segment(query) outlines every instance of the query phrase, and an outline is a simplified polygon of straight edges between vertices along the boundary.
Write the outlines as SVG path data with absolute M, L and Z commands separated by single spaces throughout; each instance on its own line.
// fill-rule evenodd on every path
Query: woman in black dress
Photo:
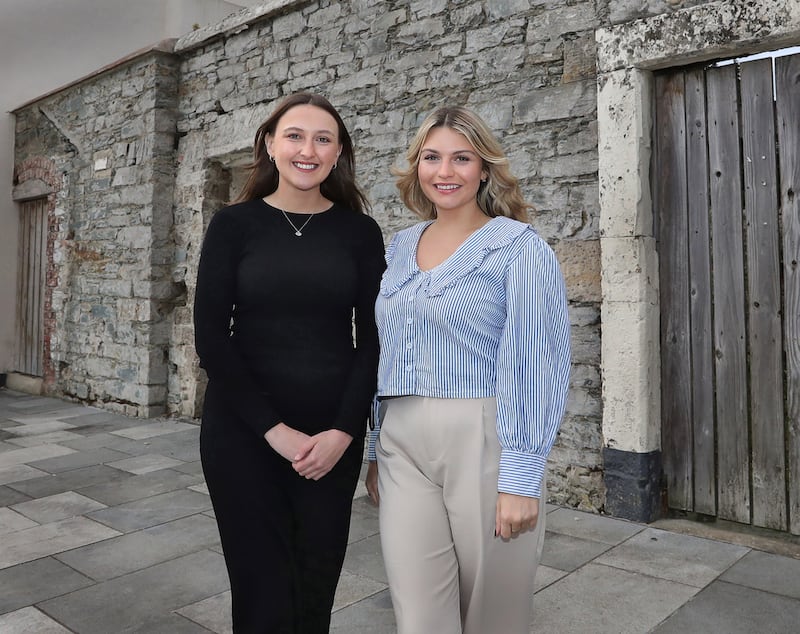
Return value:
M 214 214 L 204 240 L 198 272 L 194 317 L 197 352 L 209 378 L 203 410 L 200 445 L 203 469 L 217 519 L 232 590 L 233 629 L 236 633 L 317 634 L 328 632 L 333 599 L 346 548 L 352 500 L 362 460 L 366 420 L 376 385 L 378 347 L 373 308 L 384 264 L 382 234 L 376 222 L 364 213 L 368 203 L 354 180 L 354 155 L 351 139 L 339 114 L 327 100 L 318 95 L 297 94 L 286 97 L 256 132 L 252 172 L 238 200 Z

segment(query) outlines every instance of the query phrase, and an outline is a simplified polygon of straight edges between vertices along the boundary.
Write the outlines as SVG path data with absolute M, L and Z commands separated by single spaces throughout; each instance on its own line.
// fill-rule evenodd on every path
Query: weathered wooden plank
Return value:
M 686 129 L 687 133 L 688 242 L 690 283 L 689 299 L 691 331 L 690 348 L 691 371 L 693 454 L 694 469 L 693 473 L 694 511 L 710 515 L 716 515 L 716 463 L 715 459 L 713 349 L 709 223 L 708 202 L 709 197 L 707 159 L 705 74 L 703 69 L 698 68 L 685 72 Z
M 26 230 L 25 216 L 21 213 L 20 217 L 18 261 L 19 265 L 19 270 L 17 276 L 17 291 L 16 330 L 15 353 L 15 370 L 21 371 L 25 363 L 24 359 L 25 351 L 24 340 L 26 307 L 25 300 L 27 265 Z
M 36 254 L 35 258 L 36 272 L 36 281 L 33 318 L 34 322 L 33 371 L 34 376 L 43 376 L 43 352 L 44 330 L 44 302 L 46 283 L 46 269 L 47 259 L 46 255 L 47 225 L 46 199 L 41 198 L 37 201 L 35 222 L 36 226 Z
M 688 510 L 692 508 L 692 480 L 691 385 L 689 367 L 689 282 L 687 241 L 686 162 L 686 142 L 683 74 L 676 74 L 657 76 L 655 84 L 656 121 L 655 132 L 658 171 L 654 178 L 655 192 L 654 204 L 658 214 L 659 232 L 661 327 L 662 451 L 670 507 Z
M 750 458 L 749 453 L 745 330 L 741 182 L 736 66 L 730 65 L 707 70 L 710 196 L 712 235 L 712 263 L 714 291 L 714 321 L 718 470 L 718 517 L 746 523 L 750 522 Z
M 780 192 L 783 238 L 784 304 L 784 341 L 786 388 L 786 410 L 789 531 L 800 535 L 800 55 L 780 57 L 776 61 L 776 103 L 779 146 Z
M 740 81 L 747 267 L 747 294 L 751 445 L 752 449 L 752 521 L 753 525 L 786 531 L 785 435 L 784 430 L 780 247 L 778 204 L 778 189 L 775 152 L 776 146 L 771 58 L 741 64 Z

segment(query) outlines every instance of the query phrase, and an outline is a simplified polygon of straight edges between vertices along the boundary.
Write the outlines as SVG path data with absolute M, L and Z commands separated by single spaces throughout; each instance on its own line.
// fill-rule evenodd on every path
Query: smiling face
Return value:
M 342 149 L 339 139 L 337 122 L 328 112 L 314 105 L 305 104 L 292 107 L 278 120 L 274 135 L 270 135 L 267 140 L 267 151 L 274 159 L 279 175 L 278 190 L 285 189 L 307 192 L 318 189 L 333 168 Z
M 482 160 L 472 145 L 464 135 L 448 127 L 438 127 L 431 130 L 422 145 L 417 168 L 417 175 L 422 192 L 435 207 L 438 215 L 463 211 L 470 213 L 477 211 L 481 213 L 477 201 L 477 195 L 481 180 L 487 177 Z

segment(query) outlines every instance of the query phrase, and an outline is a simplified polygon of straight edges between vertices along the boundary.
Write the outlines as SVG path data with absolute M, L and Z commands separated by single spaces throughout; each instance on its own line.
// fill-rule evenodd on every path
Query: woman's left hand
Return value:
M 293 462 L 293 467 L 298 474 L 308 479 L 318 480 L 327 474 L 336 464 L 352 441 L 354 437 L 338 429 L 331 429 L 311 436 L 301 447 L 298 454 Z
M 528 530 L 534 530 L 538 521 L 539 509 L 539 499 L 507 493 L 499 493 L 496 505 L 496 518 L 495 535 L 507 539 L 516 537 L 521 533 Z

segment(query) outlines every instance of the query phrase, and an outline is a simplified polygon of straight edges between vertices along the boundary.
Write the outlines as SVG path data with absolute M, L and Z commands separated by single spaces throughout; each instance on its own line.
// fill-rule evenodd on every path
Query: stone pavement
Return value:
M 230 595 L 214 519 L 199 463 L 197 425 L 190 421 L 133 419 L 91 407 L 0 389 L 0 634 L 141 632 L 152 633 L 229 632 Z M 783 555 L 772 554 L 751 546 L 704 538 L 548 505 L 546 545 L 536 581 L 535 614 L 530 632 L 548 633 L 781 633 L 800 630 L 800 548 L 790 539 Z M 349 547 L 336 598 L 331 632 L 342 634 L 391 634 L 395 629 L 379 543 L 377 515 L 361 484 L 355 498 Z

